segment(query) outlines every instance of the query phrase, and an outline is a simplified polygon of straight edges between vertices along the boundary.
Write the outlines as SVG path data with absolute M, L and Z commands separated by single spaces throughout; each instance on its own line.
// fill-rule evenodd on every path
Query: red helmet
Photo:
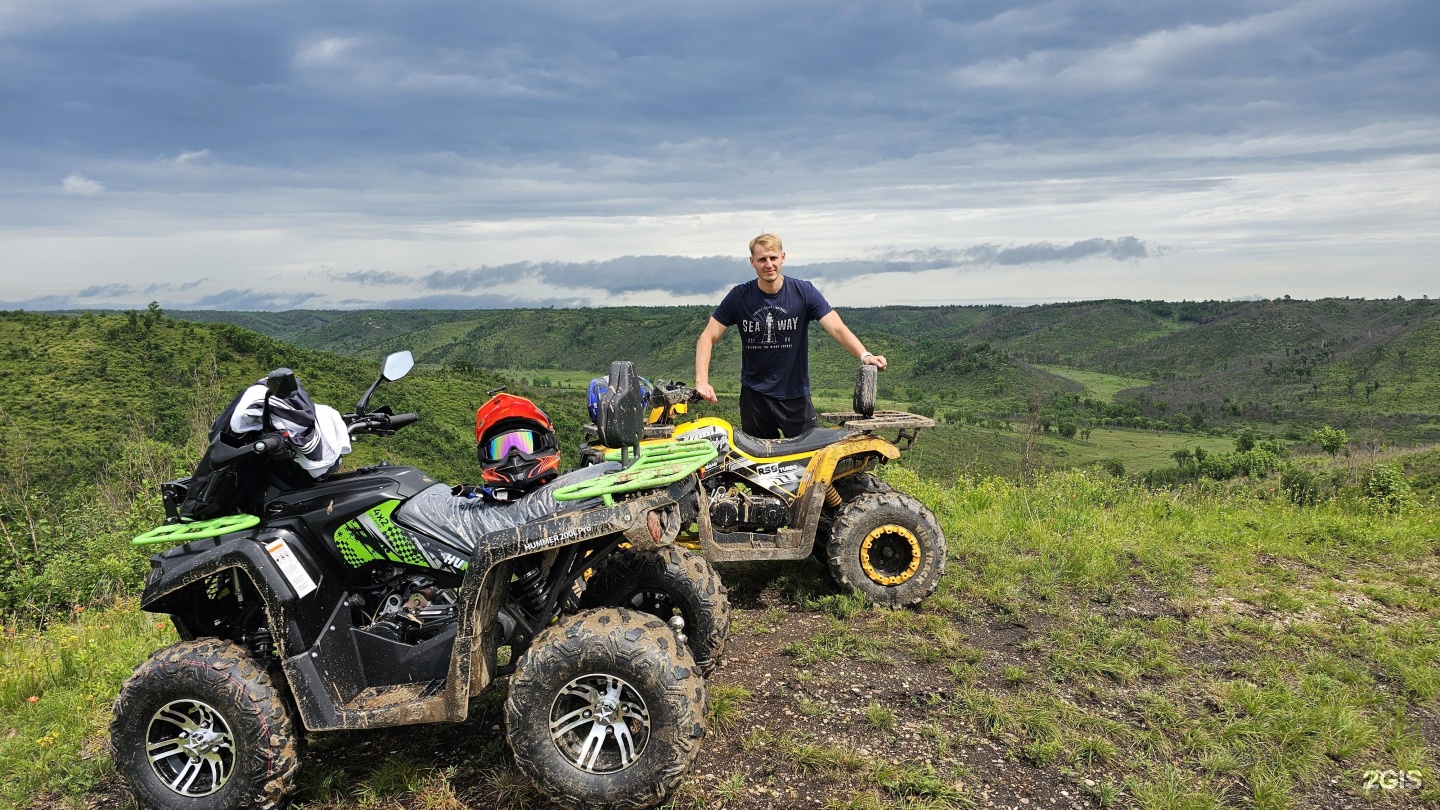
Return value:
M 529 400 L 500 392 L 477 410 L 476 424 L 477 450 L 485 485 L 498 493 L 517 494 L 528 490 L 556 476 L 559 472 L 560 456 L 557 439 L 551 422 L 547 415 Z

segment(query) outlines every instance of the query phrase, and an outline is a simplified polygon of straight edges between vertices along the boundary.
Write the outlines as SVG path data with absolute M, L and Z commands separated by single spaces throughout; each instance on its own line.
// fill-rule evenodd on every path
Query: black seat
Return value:
M 438 483 L 419 493 L 403 504 L 393 515 L 397 523 L 440 540 L 468 555 L 474 550 L 477 539 L 487 533 L 507 528 L 513 528 L 557 514 L 590 507 L 601 503 L 599 498 L 577 501 L 556 501 L 552 493 L 559 488 L 620 470 L 621 466 L 614 462 L 606 462 L 567 473 L 517 500 L 510 502 L 496 502 L 481 498 L 456 497 L 448 484 Z
M 855 435 L 855 431 L 847 428 L 814 428 L 797 437 L 785 439 L 761 439 L 750 436 L 738 430 L 734 431 L 733 437 L 736 448 L 750 456 L 760 458 L 769 458 L 815 451 L 830 445 L 844 438 Z

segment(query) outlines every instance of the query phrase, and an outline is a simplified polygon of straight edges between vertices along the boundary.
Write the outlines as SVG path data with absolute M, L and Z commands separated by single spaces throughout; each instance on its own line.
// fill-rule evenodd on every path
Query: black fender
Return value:
M 195 595 L 190 588 L 229 570 L 248 578 L 263 603 L 278 654 L 282 659 L 313 645 L 321 627 L 344 596 L 343 590 L 333 577 L 328 577 L 299 533 L 286 525 L 272 525 L 186 543 L 151 556 L 152 568 L 146 578 L 139 606 L 146 611 L 177 617 L 184 616 Z M 288 575 L 277 560 L 282 544 L 302 573 Z M 178 626 L 182 635 L 208 635 L 202 628 Z

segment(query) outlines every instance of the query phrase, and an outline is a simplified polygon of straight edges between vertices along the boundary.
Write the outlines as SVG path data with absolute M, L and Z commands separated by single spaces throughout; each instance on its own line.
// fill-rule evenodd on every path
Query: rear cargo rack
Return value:
M 860 413 L 850 412 L 822 413 L 820 418 L 854 430 L 870 433 L 896 430 L 896 437 L 892 443 L 902 451 L 910 449 L 921 429 L 934 427 L 936 423 L 932 418 L 906 412 L 878 410 L 868 417 Z

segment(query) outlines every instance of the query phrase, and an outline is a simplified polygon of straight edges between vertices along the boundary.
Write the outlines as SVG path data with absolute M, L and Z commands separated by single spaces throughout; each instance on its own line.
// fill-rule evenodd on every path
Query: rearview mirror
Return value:
M 408 350 L 390 354 L 385 360 L 382 367 L 381 376 L 387 381 L 395 381 L 405 376 L 414 366 L 413 354 Z
M 414 366 L 413 355 L 409 350 L 389 354 L 383 362 L 380 376 L 369 388 L 361 398 L 356 407 L 356 413 L 363 416 L 367 411 L 369 399 L 381 382 L 398 380 L 407 374 Z

